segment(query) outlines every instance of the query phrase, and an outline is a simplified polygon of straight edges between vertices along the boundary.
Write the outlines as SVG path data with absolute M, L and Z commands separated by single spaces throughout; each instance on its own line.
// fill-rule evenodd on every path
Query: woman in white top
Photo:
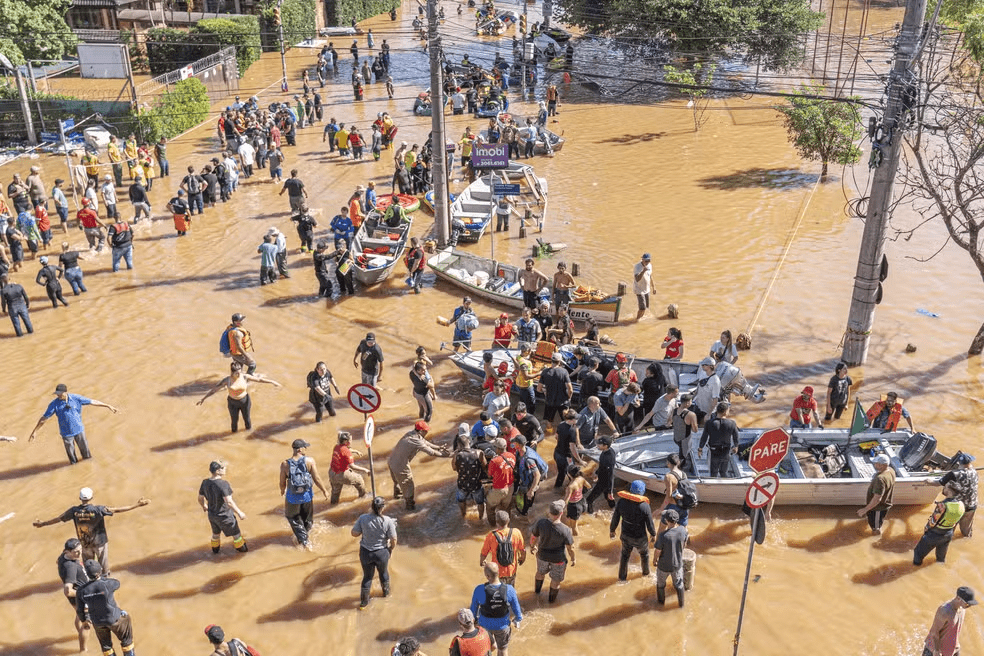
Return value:
M 492 391 L 486 394 L 483 400 L 483 408 L 493 419 L 498 420 L 502 418 L 508 411 L 510 407 L 510 399 L 508 394 L 505 390 L 505 383 L 498 379 L 494 384 Z
M 205 400 L 216 392 L 225 387 L 228 395 L 227 403 L 231 421 L 231 432 L 237 432 L 239 416 L 241 413 L 245 429 L 251 429 L 251 401 L 248 390 L 248 383 L 251 382 L 272 384 L 276 387 L 282 387 L 279 383 L 268 378 L 244 373 L 241 364 L 233 361 L 230 366 L 230 375 L 226 377 L 211 389 L 195 405 L 201 405 Z
M 738 359 L 738 351 L 733 341 L 731 331 L 726 330 L 721 333 L 720 339 L 713 344 L 710 351 L 710 355 L 718 362 L 724 361 L 734 365 Z

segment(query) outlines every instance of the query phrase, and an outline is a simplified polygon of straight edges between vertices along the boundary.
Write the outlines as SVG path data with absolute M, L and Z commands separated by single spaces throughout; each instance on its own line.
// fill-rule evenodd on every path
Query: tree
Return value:
M 824 87 L 803 87 L 800 96 L 791 98 L 787 104 L 774 107 L 782 114 L 789 138 L 802 158 L 822 162 L 821 179 L 827 176 L 829 163 L 847 165 L 857 163 L 861 156 L 861 149 L 855 144 L 862 135 L 859 109 L 854 101 L 861 100 L 856 96 L 843 101 L 813 98 L 824 93 Z
M 799 36 L 820 27 L 824 14 L 812 11 L 809 0 L 654 0 L 557 0 L 563 22 L 584 28 L 590 32 L 642 39 L 654 39 L 672 51 L 722 54 L 728 50 L 741 52 L 747 59 L 761 62 L 766 69 L 779 70 L 790 68 L 801 61 L 803 51 Z
M 15 64 L 22 63 L 26 60 L 36 61 L 43 60 L 60 60 L 75 50 L 77 39 L 65 21 L 64 16 L 71 4 L 71 0 L 0 0 L 0 14 L 3 18 L 4 26 L 3 35 L 0 39 L 0 51 L 7 55 Z
M 697 63 L 689 70 L 683 70 L 667 65 L 664 69 L 664 81 L 687 86 L 677 88 L 680 93 L 690 98 L 688 105 L 692 109 L 695 128 L 696 133 L 706 120 L 705 113 L 710 100 L 707 96 L 707 86 L 712 86 L 716 65 L 710 64 L 705 69 L 701 63 Z

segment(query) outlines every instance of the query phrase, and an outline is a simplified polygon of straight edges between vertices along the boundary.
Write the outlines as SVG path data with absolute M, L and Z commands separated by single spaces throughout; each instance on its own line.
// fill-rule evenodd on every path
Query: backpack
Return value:
M 288 459 L 289 470 L 288 481 L 291 493 L 300 495 L 304 494 L 311 489 L 313 478 L 306 468 L 306 459 L 302 457 L 300 460 Z
M 239 639 L 234 638 L 229 640 L 227 644 L 229 645 L 232 656 L 261 656 L 259 652 L 254 648 L 247 645 Z
M 540 472 L 541 480 L 548 475 L 548 465 L 536 451 L 527 446 L 524 454 L 519 476 L 521 485 L 526 486 L 532 484 L 533 478 L 532 473 L 533 469 L 530 465 L 531 461 Z
M 200 186 L 200 179 L 198 175 L 194 174 L 189 174 L 187 177 L 187 186 L 189 195 L 197 194 L 201 191 Z
M 497 542 L 496 555 L 496 559 L 500 567 L 513 565 L 514 559 L 514 547 L 511 537 L 513 533 L 514 529 L 510 528 L 509 532 L 502 540 L 496 532 L 492 532 Z
M 229 335 L 230 329 L 226 328 L 221 334 L 219 342 L 219 349 L 221 354 L 230 358 L 231 354 L 231 341 Z
M 676 490 L 674 494 L 674 498 L 677 504 L 682 508 L 688 510 L 697 506 L 699 501 L 697 491 L 693 482 L 687 478 L 683 478 L 677 482 Z
M 510 610 L 505 591 L 506 584 L 501 584 L 490 593 L 491 584 L 485 584 L 485 592 L 486 602 L 480 606 L 481 615 L 487 618 L 500 618 L 508 616 Z

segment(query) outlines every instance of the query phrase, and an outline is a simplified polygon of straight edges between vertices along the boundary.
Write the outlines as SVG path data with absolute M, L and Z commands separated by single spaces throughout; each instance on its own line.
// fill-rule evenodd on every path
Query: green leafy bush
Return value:
M 199 22 L 190 32 L 191 40 L 200 44 L 202 48 L 199 58 L 215 52 L 224 47 L 236 46 L 236 56 L 240 78 L 244 75 L 249 66 L 259 59 L 261 53 L 258 17 L 253 15 L 228 18 L 206 19 Z
M 349 25 L 352 19 L 361 20 L 380 14 L 387 13 L 392 9 L 400 4 L 398 0 L 337 0 L 326 3 L 330 22 L 336 25 Z
M 138 118 L 142 138 L 153 143 L 163 137 L 170 139 L 194 127 L 208 118 L 210 103 L 206 87 L 198 78 L 192 77 L 175 84 L 172 90 L 162 94 L 156 106 L 139 111 Z
M 146 47 L 149 67 L 152 75 L 157 76 L 180 68 L 198 59 L 198 48 L 189 44 L 189 33 L 183 30 L 165 27 L 148 29 L 146 33 Z

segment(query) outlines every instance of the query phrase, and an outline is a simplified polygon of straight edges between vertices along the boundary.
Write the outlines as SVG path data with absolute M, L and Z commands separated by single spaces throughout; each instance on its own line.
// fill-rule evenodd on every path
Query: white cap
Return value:
M 871 458 L 871 462 L 874 464 L 890 465 L 890 458 L 885 454 L 879 454 Z
M 93 497 L 93 493 L 92 489 L 87 487 L 80 488 L 79 497 L 80 501 L 90 501 Z

